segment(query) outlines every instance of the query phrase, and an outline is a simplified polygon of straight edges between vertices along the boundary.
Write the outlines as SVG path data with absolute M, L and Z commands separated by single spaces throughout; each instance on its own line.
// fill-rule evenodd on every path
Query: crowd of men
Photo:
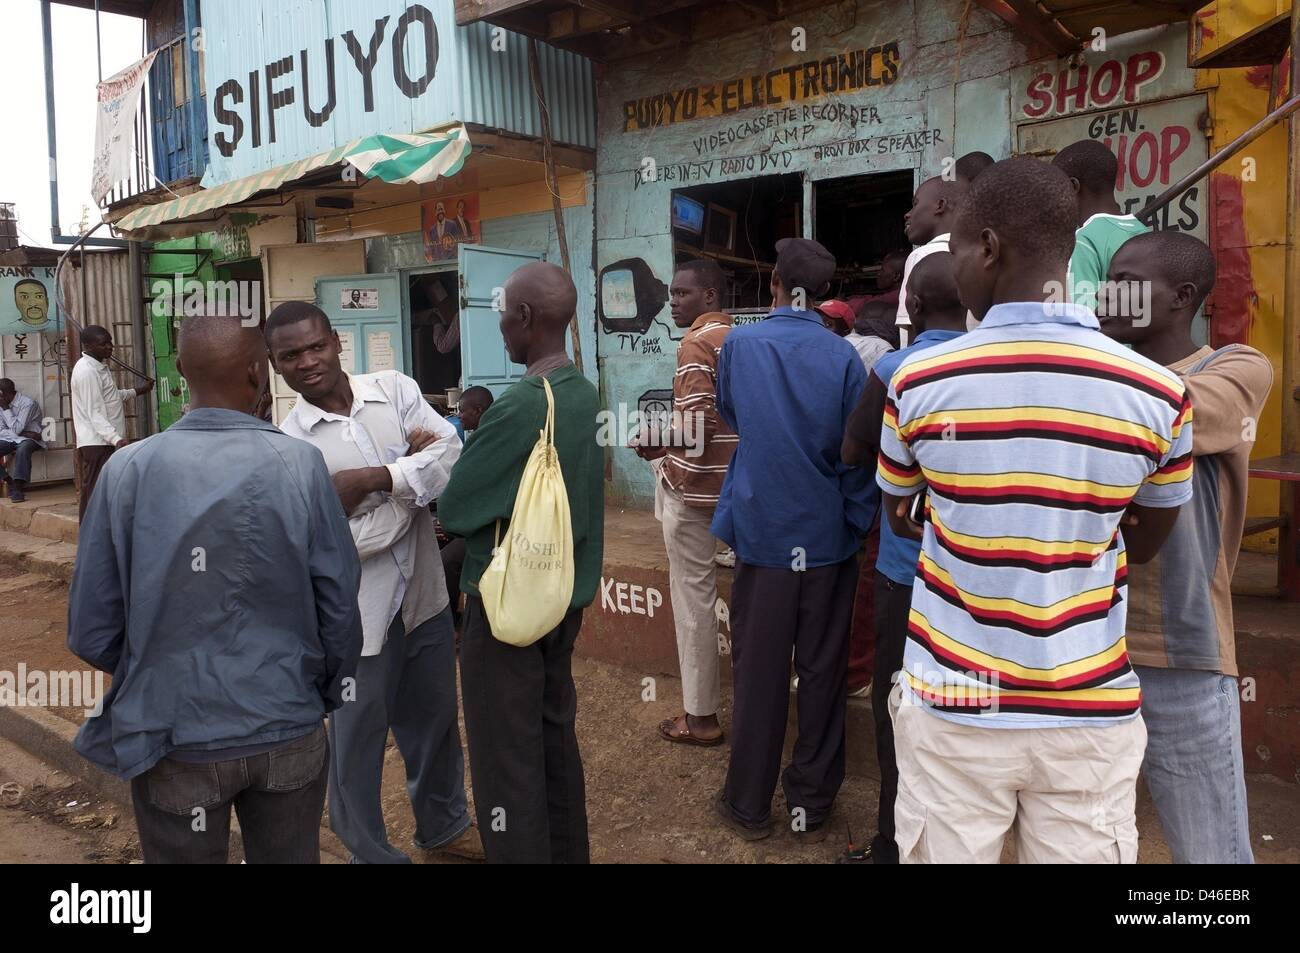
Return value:
M 1044 161 L 971 155 L 919 187 L 904 226 L 913 251 L 886 259 L 878 294 L 825 302 L 836 261 L 814 240 L 779 241 L 769 317 L 738 329 L 724 310 L 725 276 L 711 259 L 680 265 L 669 288 L 672 321 L 686 332 L 677 352 L 673 425 L 637 434 L 631 447 L 654 468 L 656 516 L 663 522 L 684 709 L 657 729 L 667 743 L 730 748 L 725 784 L 711 799 L 719 823 L 748 841 L 772 836 L 777 780 L 793 837 L 825 839 L 845 772 L 847 699 L 871 696 L 881 780 L 874 862 L 997 862 L 1013 828 L 1021 862 L 1135 862 L 1137 775 L 1143 768 L 1175 861 L 1250 862 L 1229 583 L 1243 528 L 1249 436 L 1272 383 L 1270 362 L 1248 346 L 1198 346 L 1192 324 L 1216 276 L 1213 255 L 1191 235 L 1150 231 L 1114 202 L 1115 156 L 1087 141 Z M 442 418 L 403 373 L 347 374 L 329 318 L 310 303 L 282 303 L 259 330 L 225 317 L 189 317 L 181 324 L 178 364 L 192 395 L 189 413 L 161 435 L 125 444 L 119 391 L 104 367 L 112 339 L 90 327 L 73 381 L 78 440 L 106 450 L 81 463 L 85 510 L 70 601 L 69 647 L 114 678 L 102 712 L 82 726 L 76 746 L 89 760 L 129 781 L 146 862 L 225 862 L 233 807 L 249 862 L 318 862 L 322 809 L 355 863 L 409 862 L 386 831 L 380 788 L 390 730 L 405 769 L 417 849 L 504 862 L 586 862 L 590 849 L 571 657 L 602 570 L 605 449 L 597 444 L 598 392 L 565 355 L 577 291 L 562 269 L 534 262 L 508 280 L 499 326 L 508 354 L 527 374 L 496 398 L 466 391 L 457 423 Z M 561 624 L 527 648 L 497 640 L 477 591 L 547 413 L 550 392 L 574 539 L 573 600 Z M 716 612 L 718 539 L 736 553 L 730 610 L 734 704 L 724 725 Z M 255 414 L 267 391 L 268 361 L 300 398 L 278 428 Z M 457 713 L 458 658 L 476 817 L 470 818 Z M 799 725 L 789 764 L 781 765 L 792 688 Z M 0 408 L 14 407 L 13 388 L 0 380 Z

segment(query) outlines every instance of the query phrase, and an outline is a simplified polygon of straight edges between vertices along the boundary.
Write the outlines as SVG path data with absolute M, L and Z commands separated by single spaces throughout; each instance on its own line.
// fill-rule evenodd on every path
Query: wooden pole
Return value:
M 1300 113 L 1293 113 L 1289 121 L 1287 238 L 1283 319 L 1282 428 L 1281 451 L 1285 454 L 1300 453 L 1300 309 L 1300 152 Z M 1300 602 L 1300 483 L 1282 483 L 1280 487 L 1280 511 L 1286 522 L 1280 534 L 1278 567 L 1279 589 L 1284 600 Z M 1291 18 L 1290 96 L 1295 99 L 1300 93 L 1300 0 L 1293 0 Z
M 563 268 L 572 278 L 572 271 L 565 227 L 563 219 L 561 198 L 553 152 L 553 141 L 548 107 L 541 79 L 537 43 L 534 38 L 529 38 L 528 54 L 530 74 L 533 90 L 537 99 L 542 128 L 543 156 L 547 183 L 552 199 L 552 205 Z M 583 362 L 578 324 L 575 318 L 570 326 L 575 366 L 583 372 Z

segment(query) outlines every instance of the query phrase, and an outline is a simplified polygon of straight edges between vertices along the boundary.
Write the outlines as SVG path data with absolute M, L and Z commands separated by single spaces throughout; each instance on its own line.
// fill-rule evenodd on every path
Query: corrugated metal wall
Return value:
M 82 325 L 98 325 L 109 329 L 115 343 L 114 357 L 133 367 L 148 373 L 148 354 L 137 348 L 133 328 L 134 312 L 130 299 L 130 271 L 127 251 L 88 251 L 85 256 L 85 281 L 83 285 L 80 253 L 73 253 L 59 275 L 64 312 Z M 53 408 L 45 408 L 45 414 L 61 418 L 60 428 L 67 427 L 67 445 L 73 444 L 68 379 L 72 366 L 71 356 L 65 348 L 63 378 L 60 385 L 61 405 L 56 416 Z M 129 438 L 141 436 L 137 421 L 137 413 L 148 408 L 151 398 L 137 398 L 125 404 Z M 142 382 L 129 373 L 114 368 L 114 375 L 119 387 L 134 387 Z
M 532 91 L 528 65 L 528 42 L 525 37 L 508 33 L 505 37 L 505 51 L 495 51 L 491 48 L 493 28 L 484 21 L 457 30 L 463 120 L 537 137 L 542 135 L 539 109 Z M 551 117 L 552 135 L 556 142 L 595 148 L 595 90 L 591 62 L 582 57 L 539 42 L 539 67 Z

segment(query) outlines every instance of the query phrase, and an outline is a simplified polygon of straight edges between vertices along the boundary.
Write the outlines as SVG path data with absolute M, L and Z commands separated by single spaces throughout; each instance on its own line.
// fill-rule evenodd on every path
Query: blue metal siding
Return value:
M 540 120 L 528 76 L 526 39 L 509 33 L 505 52 L 491 50 L 491 26 L 455 27 L 453 0 L 223 0 L 205 9 L 205 85 L 210 157 L 204 185 L 210 187 L 325 151 L 361 137 L 380 132 L 416 132 L 453 121 L 468 121 L 524 135 L 540 136 Z M 556 141 L 590 147 L 595 145 L 595 89 L 590 63 L 575 55 L 541 45 L 540 63 Z M 393 38 L 400 16 L 415 6 L 429 10 L 438 34 L 438 62 L 433 80 L 421 94 L 409 98 L 394 81 Z M 373 99 L 369 111 L 365 108 L 362 79 L 342 37 L 351 30 L 365 52 L 377 21 L 387 17 L 372 76 Z M 216 121 L 217 87 L 232 79 L 242 88 L 242 102 L 223 101 L 245 124 L 232 156 L 222 156 L 214 141 L 217 133 L 231 137 L 231 126 Z M 325 44 L 332 39 L 336 98 L 333 114 L 319 127 L 310 126 L 304 115 L 301 54 L 307 52 L 311 107 L 319 110 L 326 100 Z M 266 65 L 290 56 L 293 70 L 275 81 L 276 90 L 293 90 L 294 102 L 275 111 L 276 141 L 269 142 Z M 407 75 L 417 79 L 423 71 L 423 28 L 418 22 L 409 27 L 402 52 Z M 257 72 L 262 141 L 252 145 L 250 73 Z

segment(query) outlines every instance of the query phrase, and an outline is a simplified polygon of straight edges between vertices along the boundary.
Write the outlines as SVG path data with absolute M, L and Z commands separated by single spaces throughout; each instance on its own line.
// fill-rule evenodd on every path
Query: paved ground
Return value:
M 691 863 L 696 862 L 830 862 L 843 852 L 850 826 L 857 837 L 868 835 L 875 816 L 876 784 L 865 778 L 849 778 L 842 789 L 831 836 L 822 845 L 797 844 L 786 831 L 759 844 L 744 844 L 716 826 L 709 805 L 710 796 L 722 785 L 727 749 L 696 749 L 670 745 L 656 738 L 654 727 L 680 705 L 679 683 L 660 677 L 656 702 L 642 702 L 642 673 L 582 658 L 574 665 L 579 695 L 579 733 L 586 767 L 593 861 L 601 862 Z M 0 862 L 130 862 L 139 856 L 130 812 L 0 740 Z M 30 669 L 84 669 L 66 650 L 66 589 L 59 581 L 0 567 L 0 670 L 14 671 L 20 661 Z M 1249 789 L 1256 855 L 1263 862 L 1300 863 L 1300 786 L 1252 774 Z M 409 844 L 412 828 L 400 760 L 390 745 L 385 772 L 384 798 L 393 844 Z M 1169 859 L 1146 795 L 1139 800 L 1142 863 Z M 343 849 L 327 834 L 322 843 L 328 863 L 345 860 Z M 51 710 L 72 723 L 81 721 L 80 709 Z M 416 857 L 420 862 L 439 862 L 441 857 Z

